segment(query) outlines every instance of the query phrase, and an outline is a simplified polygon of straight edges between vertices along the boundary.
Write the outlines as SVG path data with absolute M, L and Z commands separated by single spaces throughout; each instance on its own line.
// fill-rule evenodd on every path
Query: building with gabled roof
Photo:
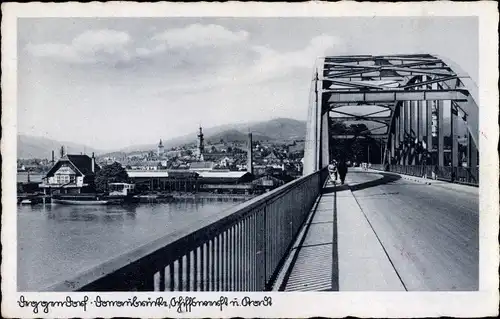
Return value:
M 99 165 L 96 164 L 94 154 L 90 157 L 86 155 L 73 155 L 67 154 L 58 160 L 42 179 L 42 183 L 38 186 L 43 189 L 46 194 L 48 189 L 52 193 L 85 193 L 95 191 L 94 184 L 95 175 L 100 169 Z
M 254 186 L 250 183 L 254 178 L 252 174 L 246 171 L 215 171 L 205 171 L 199 172 L 198 182 L 200 186 L 201 191 L 217 193 L 229 193 L 233 194 L 238 193 L 243 193 L 248 194 L 252 193 Z
M 280 164 L 283 160 L 283 155 L 273 150 L 272 152 L 265 157 L 264 157 L 263 161 L 269 164 Z
M 265 175 L 261 177 L 256 179 L 251 183 L 255 186 L 255 191 L 260 192 L 266 192 L 273 189 L 278 187 L 284 185 L 284 181 L 271 175 Z
M 245 183 L 253 181 L 253 176 L 251 173 L 244 171 L 227 171 L 215 170 L 213 171 L 204 171 L 198 172 L 200 181 L 201 183 L 222 184 L 226 183 L 233 184 Z
M 213 170 L 214 166 L 214 163 L 212 162 L 208 162 L 202 161 L 200 162 L 191 162 L 190 165 L 189 169 L 193 171 L 209 171 Z

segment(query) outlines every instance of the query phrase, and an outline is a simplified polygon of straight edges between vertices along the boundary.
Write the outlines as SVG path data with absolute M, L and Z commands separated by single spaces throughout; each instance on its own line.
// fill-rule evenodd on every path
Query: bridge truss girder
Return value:
M 456 166 L 458 162 L 457 122 L 459 116 L 466 122 L 469 140 L 469 165 L 477 165 L 478 136 L 479 132 L 478 123 L 479 109 L 477 103 L 477 87 L 467 74 L 452 62 L 441 57 L 427 54 L 397 55 L 375 56 L 368 55 L 323 57 L 317 61 L 312 81 L 304 163 L 304 174 L 309 174 L 329 164 L 330 137 L 334 140 L 349 138 L 372 138 L 378 140 L 383 148 L 383 163 L 396 162 L 400 164 L 422 164 L 425 153 L 437 152 L 438 165 L 443 164 L 444 158 L 443 109 L 449 107 L 451 116 L 452 158 L 452 165 Z M 339 123 L 349 124 L 351 128 L 358 123 L 367 128 L 353 134 L 347 131 L 342 134 L 334 131 L 339 129 Z

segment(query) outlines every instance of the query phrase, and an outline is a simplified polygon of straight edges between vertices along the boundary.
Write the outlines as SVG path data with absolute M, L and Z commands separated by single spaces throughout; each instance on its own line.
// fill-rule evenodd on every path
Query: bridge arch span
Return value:
M 318 59 L 315 64 L 310 94 L 304 161 L 304 176 L 323 168 L 344 149 L 348 160 L 356 160 L 384 164 L 413 165 L 431 165 L 457 167 L 463 166 L 478 167 L 478 146 L 479 122 L 478 91 L 477 86 L 467 73 L 449 59 L 432 54 L 328 56 Z M 377 158 L 369 157 L 374 152 L 369 149 L 367 158 L 360 158 L 351 154 L 349 148 L 358 148 L 361 140 L 367 140 L 367 144 L 380 148 Z

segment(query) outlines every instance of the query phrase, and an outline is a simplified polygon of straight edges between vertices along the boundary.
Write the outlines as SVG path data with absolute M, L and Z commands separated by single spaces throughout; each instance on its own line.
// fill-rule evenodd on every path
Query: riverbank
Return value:
M 149 203 L 154 202 L 163 203 L 173 201 L 180 199 L 191 199 L 195 200 L 200 199 L 209 199 L 232 200 L 248 200 L 258 195 L 255 194 L 225 194 L 203 193 L 167 193 L 169 194 L 147 195 L 138 195 L 139 199 L 139 203 Z M 38 204 L 52 204 L 52 198 L 50 195 L 22 193 L 17 195 L 17 204 L 29 204 L 33 205 Z
M 244 200 L 248 200 L 258 195 L 244 194 L 225 194 L 203 193 L 192 193 L 194 194 L 186 193 L 178 193 L 176 194 L 172 194 L 173 198 L 176 199 L 231 199 Z

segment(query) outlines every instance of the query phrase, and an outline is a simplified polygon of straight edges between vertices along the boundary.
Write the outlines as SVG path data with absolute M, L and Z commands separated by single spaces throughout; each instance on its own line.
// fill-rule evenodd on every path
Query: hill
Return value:
M 94 151 L 97 155 L 103 152 L 84 145 L 70 142 L 63 142 L 41 137 L 30 136 L 26 135 L 17 135 L 17 157 L 21 159 L 36 158 L 44 159 L 42 158 L 50 159 L 52 150 L 54 150 L 57 159 L 59 156 L 59 150 L 61 146 L 65 147 L 68 153 L 78 154 L 85 151 L 86 154 L 90 154 Z
M 246 141 L 248 132 L 253 132 L 253 140 L 258 141 L 290 141 L 305 138 L 306 122 L 287 118 L 278 118 L 263 122 L 253 122 L 241 124 L 230 124 L 207 128 L 203 128 L 206 141 L 213 142 L 217 142 L 221 139 L 227 142 L 241 142 Z M 166 149 L 196 142 L 196 130 L 191 134 L 182 136 L 171 139 L 166 139 L 163 143 Z M 121 150 L 123 152 L 143 151 L 156 149 L 156 144 L 149 144 L 147 145 L 134 145 Z
M 207 142 L 213 143 L 217 143 L 222 140 L 226 142 L 246 142 L 248 138 L 248 133 L 243 133 L 235 129 L 230 129 L 216 134 L 210 135 L 206 139 Z M 254 141 L 262 141 L 273 140 L 268 136 L 260 134 L 256 134 L 254 133 L 252 137 Z
M 279 118 L 268 121 L 254 124 L 249 127 L 250 131 L 254 133 L 254 135 L 259 134 L 259 133 L 269 137 L 273 140 L 291 140 L 304 139 L 306 132 L 306 122 L 292 119 L 282 118 Z

